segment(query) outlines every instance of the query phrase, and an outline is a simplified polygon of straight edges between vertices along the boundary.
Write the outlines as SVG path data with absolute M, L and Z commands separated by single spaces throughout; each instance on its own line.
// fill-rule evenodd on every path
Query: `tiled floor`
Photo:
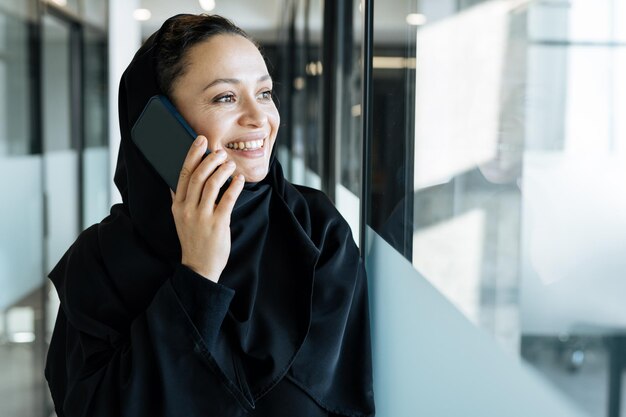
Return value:
M 43 359 L 37 351 L 36 345 L 32 343 L 26 344 L 0 344 L 0 416 L 7 417 L 48 417 L 50 413 L 44 404 L 47 400 L 47 387 L 44 382 L 43 373 Z

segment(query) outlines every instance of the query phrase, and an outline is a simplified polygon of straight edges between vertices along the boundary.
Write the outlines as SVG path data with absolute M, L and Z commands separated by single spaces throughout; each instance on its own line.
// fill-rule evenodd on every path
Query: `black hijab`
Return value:
M 268 175 L 259 183 L 246 183 L 231 216 L 231 254 L 218 283 L 235 292 L 216 338 L 206 328 L 206 300 L 190 295 L 181 297 L 181 304 L 201 306 L 188 310 L 208 365 L 239 405 L 249 411 L 284 378 L 288 378 L 305 392 L 320 406 L 330 412 L 352 416 L 373 416 L 373 403 L 366 280 L 362 263 L 348 227 L 323 194 L 305 187 L 295 186 L 285 180 L 273 147 Z M 113 206 L 110 215 L 95 227 L 97 236 L 91 244 L 80 238 L 49 275 L 59 293 L 67 321 L 82 332 L 97 337 L 115 339 L 130 331 L 131 321 L 147 309 L 158 290 L 180 264 L 181 250 L 172 215 L 169 188 L 143 157 L 130 139 L 130 130 L 150 97 L 160 93 L 155 72 L 155 52 L 159 45 L 159 35 L 175 16 L 143 44 L 122 76 L 119 92 L 119 114 L 121 141 L 115 179 L 124 203 Z M 97 262 L 78 261 L 71 253 L 81 252 L 80 243 L 96 253 Z M 85 276 L 106 276 L 108 290 L 94 292 L 94 283 Z M 52 344 L 46 372 L 54 395 L 51 358 L 60 357 Z M 105 327 L 93 317 L 107 317 Z M 79 294 L 91 294 L 85 300 L 77 300 Z

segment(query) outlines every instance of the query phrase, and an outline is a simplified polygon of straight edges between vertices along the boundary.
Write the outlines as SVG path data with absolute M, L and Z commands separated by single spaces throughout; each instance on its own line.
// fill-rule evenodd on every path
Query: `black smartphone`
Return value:
M 165 181 L 172 190 L 176 191 L 179 175 L 188 152 L 197 135 L 184 119 L 167 97 L 163 95 L 156 95 L 151 97 L 131 130 L 131 136 L 133 141 L 153 167 Z M 208 148 L 205 155 L 210 154 Z

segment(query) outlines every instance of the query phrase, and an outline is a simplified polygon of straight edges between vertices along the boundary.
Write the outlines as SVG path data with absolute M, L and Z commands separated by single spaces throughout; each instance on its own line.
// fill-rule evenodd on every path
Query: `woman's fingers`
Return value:
M 212 211 L 216 201 L 219 192 L 222 186 L 225 184 L 229 177 L 234 171 L 236 167 L 235 163 L 232 161 L 228 161 L 224 163 L 209 177 L 204 186 L 200 203 L 201 207 L 208 208 Z
M 212 176 L 219 171 L 220 165 L 222 165 L 226 158 L 226 152 L 222 150 L 218 150 L 208 155 L 200 164 L 199 164 L 191 175 L 188 183 L 186 201 L 192 204 L 199 204 L 203 194 L 206 185 L 215 183 L 215 180 L 211 180 Z
M 242 174 L 238 174 L 232 181 L 228 188 L 223 195 L 219 203 L 215 209 L 214 214 L 223 218 L 227 217 L 229 220 L 236 201 L 244 186 L 245 180 Z
M 177 185 L 176 194 L 177 201 L 182 201 L 186 199 L 188 186 L 191 176 L 195 170 L 202 161 L 202 157 L 206 151 L 207 143 L 206 137 L 199 135 L 193 143 L 189 150 L 182 166 Z

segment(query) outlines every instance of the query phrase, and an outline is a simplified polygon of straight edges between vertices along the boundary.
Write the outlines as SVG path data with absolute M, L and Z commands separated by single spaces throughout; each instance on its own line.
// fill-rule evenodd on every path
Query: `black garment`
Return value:
M 46 375 L 59 417 L 136 416 L 374 416 L 366 277 L 362 263 L 347 224 L 323 193 L 303 186 L 294 186 L 285 180 L 273 149 L 268 176 L 259 183 L 247 183 L 237 202 L 231 218 L 231 255 L 218 283 L 211 282 L 180 264 L 181 252 L 171 212 L 171 200 L 167 186 L 130 141 L 130 128 L 151 96 L 159 93 L 154 72 L 154 53 L 159 44 L 159 31 L 147 40 L 124 73 L 120 87 L 119 104 L 122 139 L 115 180 L 124 202 L 113 207 L 108 218 L 84 231 L 49 275 L 59 293 L 61 304 L 47 360 Z

